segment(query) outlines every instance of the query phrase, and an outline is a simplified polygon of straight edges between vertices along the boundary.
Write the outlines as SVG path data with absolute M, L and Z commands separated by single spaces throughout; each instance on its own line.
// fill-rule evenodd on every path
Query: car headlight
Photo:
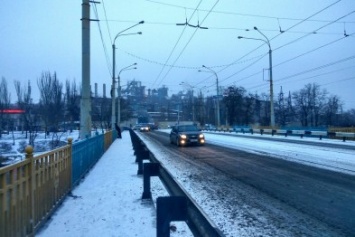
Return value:
M 185 139 L 188 137 L 184 134 L 182 134 L 181 133 L 180 138 Z
M 204 135 L 203 134 L 199 134 L 199 138 L 203 139 L 204 137 Z

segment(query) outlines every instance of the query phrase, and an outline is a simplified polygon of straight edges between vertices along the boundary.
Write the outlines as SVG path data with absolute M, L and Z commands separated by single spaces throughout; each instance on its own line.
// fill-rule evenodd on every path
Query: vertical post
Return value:
M 90 85 L 90 5 L 89 0 L 83 0 L 82 5 L 82 65 L 82 87 L 81 96 L 80 119 L 80 138 L 83 139 L 91 136 L 91 116 Z
M 187 208 L 188 204 L 187 202 L 187 198 L 182 196 L 170 196 L 168 197 L 158 197 L 157 200 L 157 223 L 156 221 L 157 227 L 157 237 L 170 237 L 170 221 L 186 221 L 188 213 Z
M 192 112 L 193 122 L 195 122 L 195 112 L 194 97 L 194 91 L 192 88 Z
M 116 97 L 115 92 L 115 44 L 113 44 L 112 47 L 113 51 L 113 55 L 112 76 L 112 86 L 111 90 L 112 104 L 112 110 L 111 127 L 113 131 L 114 125 L 116 122 L 116 118 L 115 113 L 116 115 L 115 107 L 116 109 L 115 101 Z
M 273 98 L 273 83 L 272 66 L 272 51 L 270 45 L 269 46 L 269 63 L 270 83 L 270 114 L 271 112 L 270 119 L 270 123 L 271 127 L 274 127 L 275 125 L 274 105 Z
M 119 75 L 117 79 L 118 83 L 118 87 L 117 91 L 118 89 L 117 93 L 118 91 L 117 95 L 118 93 L 117 109 L 117 120 L 118 122 L 116 123 L 120 124 L 121 120 L 121 108 L 120 104 L 121 92 L 120 80 L 120 76 Z
M 28 234 L 30 234 L 30 236 L 34 235 L 34 230 L 35 222 L 34 224 L 35 218 L 35 196 L 34 198 L 36 180 L 35 179 L 35 165 L 33 161 L 33 147 L 31 146 L 27 146 L 25 149 L 26 155 L 26 159 L 28 159 L 30 160 L 29 165 L 29 176 L 30 180 L 29 184 L 30 196 L 30 220 Z
M 72 167 L 73 161 L 73 155 L 72 157 L 73 151 L 72 153 L 73 145 L 73 138 L 68 138 L 68 144 L 70 147 L 69 152 L 68 150 L 69 155 L 68 153 L 70 160 L 69 158 L 69 163 L 68 165 L 69 169 L 69 173 L 70 179 L 69 177 L 70 185 L 70 190 L 74 189 L 73 188 L 72 183 L 73 185 L 72 169 L 74 168 Z
M 219 100 L 219 85 L 217 73 L 215 73 L 216 78 L 217 92 L 217 102 L 216 106 L 217 114 L 217 128 L 219 128 L 220 124 L 220 115 Z

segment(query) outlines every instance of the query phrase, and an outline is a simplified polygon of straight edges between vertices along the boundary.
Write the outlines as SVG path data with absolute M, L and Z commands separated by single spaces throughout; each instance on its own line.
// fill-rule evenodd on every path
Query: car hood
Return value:
M 184 132 L 178 132 L 178 134 L 195 135 L 193 134 L 202 134 L 202 132 L 196 131 L 186 131 Z

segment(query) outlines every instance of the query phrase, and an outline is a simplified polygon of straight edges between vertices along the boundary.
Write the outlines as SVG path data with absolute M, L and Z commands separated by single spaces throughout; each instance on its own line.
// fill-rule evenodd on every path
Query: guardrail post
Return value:
M 138 169 L 137 174 L 139 175 L 143 174 L 143 160 L 149 160 L 149 151 L 145 149 L 146 148 L 142 146 L 141 148 L 137 149 L 134 153 L 136 156 L 136 161 L 138 164 Z
M 144 170 L 143 177 L 143 190 L 142 199 L 152 199 L 152 197 L 150 189 L 151 185 L 150 184 L 150 177 L 153 176 L 158 176 L 159 174 L 159 163 L 146 163 L 145 162 L 143 172 Z
M 170 235 L 170 222 L 173 221 L 185 221 L 187 218 L 187 201 L 186 197 L 175 196 L 171 196 L 169 197 L 158 197 L 157 200 L 157 237 L 169 237 Z

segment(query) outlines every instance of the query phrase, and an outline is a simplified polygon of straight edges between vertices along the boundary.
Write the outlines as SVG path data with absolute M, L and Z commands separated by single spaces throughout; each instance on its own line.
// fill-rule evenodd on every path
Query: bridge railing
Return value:
M 207 131 L 224 132 L 246 133 L 255 134 L 272 134 L 270 135 L 299 136 L 300 138 L 307 137 L 318 137 L 321 141 L 323 137 L 324 138 L 337 139 L 341 139 L 345 142 L 347 140 L 355 140 L 355 127 L 345 128 L 328 128 L 306 127 L 284 127 L 278 128 L 258 126 L 254 127 L 243 126 L 225 127 L 221 126 L 220 128 L 214 129 L 202 129 Z
M 96 163 L 112 143 L 116 133 L 109 132 L 72 144 L 72 139 L 68 139 L 68 145 L 62 147 L 40 155 L 34 156 L 32 146 L 26 147 L 26 159 L 18 163 L 0 168 L 0 236 L 33 236 L 36 232 L 47 220 L 63 201 L 66 196 L 70 193 L 72 189 Z
M 207 216 L 203 211 L 184 189 L 180 185 L 166 168 L 158 161 L 154 155 L 136 133 L 132 130 L 130 130 L 130 134 L 138 165 L 138 174 L 143 174 L 143 190 L 142 199 L 152 199 L 150 187 L 150 178 L 153 176 L 158 176 L 166 188 L 170 196 L 157 198 L 157 237 L 165 237 L 170 236 L 170 222 L 175 221 L 185 221 L 189 227 L 194 236 L 210 236 L 221 237 L 225 236 L 211 220 Z M 143 163 L 143 160 L 150 160 L 150 163 Z

